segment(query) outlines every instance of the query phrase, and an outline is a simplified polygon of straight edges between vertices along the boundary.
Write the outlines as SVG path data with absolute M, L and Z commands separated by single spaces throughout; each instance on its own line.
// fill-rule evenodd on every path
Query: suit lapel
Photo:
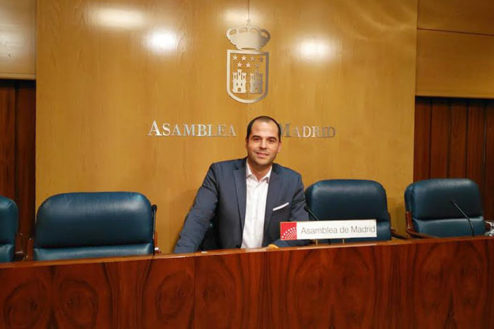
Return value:
M 278 202 L 282 186 L 282 182 L 279 176 L 276 164 L 273 164 L 272 170 L 269 182 L 267 198 L 266 203 L 265 217 L 264 224 L 264 232 L 265 234 L 268 227 L 269 227 L 269 223 L 271 219 L 272 211 Z
M 236 191 L 237 201 L 242 232 L 244 227 L 245 218 L 246 204 L 246 176 L 245 159 L 243 159 L 241 165 L 237 167 L 234 171 L 234 175 Z

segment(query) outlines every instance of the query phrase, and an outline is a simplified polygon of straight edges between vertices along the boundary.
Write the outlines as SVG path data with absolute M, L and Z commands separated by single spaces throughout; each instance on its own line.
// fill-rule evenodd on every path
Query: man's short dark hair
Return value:
M 250 121 L 247 127 L 247 131 L 246 138 L 248 140 L 251 133 L 252 127 L 254 123 L 254 122 L 258 121 L 265 122 L 274 122 L 276 125 L 278 129 L 278 138 L 281 143 L 281 127 L 279 123 L 273 118 L 272 117 L 263 115 L 264 116 L 259 116 L 255 118 Z

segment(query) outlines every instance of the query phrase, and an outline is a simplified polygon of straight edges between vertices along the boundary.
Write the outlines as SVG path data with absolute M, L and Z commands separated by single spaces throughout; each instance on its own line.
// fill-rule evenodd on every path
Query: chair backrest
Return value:
M 405 195 L 405 206 L 414 228 L 417 232 L 439 237 L 468 236 L 473 234 L 467 220 L 455 206 L 453 202 L 457 204 L 466 214 L 471 220 L 475 235 L 484 234 L 485 228 L 480 193 L 477 184 L 470 179 L 460 178 L 447 178 L 443 179 L 431 179 L 419 181 L 411 184 L 406 188 Z
M 306 189 L 306 201 L 308 206 L 320 220 L 368 219 L 376 219 L 377 227 L 377 238 L 355 239 L 348 239 L 352 241 L 377 240 L 391 240 L 391 231 L 390 218 L 387 207 L 387 199 L 385 190 L 382 185 L 377 182 L 370 180 L 334 179 L 332 180 L 323 180 L 315 183 Z
M 15 241 L 15 237 L 17 233 L 18 227 L 18 210 L 17 206 L 14 201 L 6 197 L 0 196 L 0 262 L 8 262 L 13 261 L 14 257 Z
M 153 241 L 154 229 L 154 209 L 146 197 L 140 193 L 128 192 L 99 192 L 95 193 L 70 193 L 55 195 L 47 199 L 38 209 L 35 228 L 34 249 L 34 260 L 45 260 L 106 257 L 153 254 L 154 245 Z

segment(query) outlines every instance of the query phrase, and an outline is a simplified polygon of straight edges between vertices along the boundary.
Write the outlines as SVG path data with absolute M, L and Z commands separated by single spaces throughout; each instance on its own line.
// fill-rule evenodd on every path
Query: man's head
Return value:
M 273 162 L 281 148 L 281 132 L 280 125 L 272 118 L 268 116 L 259 116 L 250 121 L 247 128 L 246 143 L 247 154 L 249 165 L 254 169 L 260 171 L 269 168 Z

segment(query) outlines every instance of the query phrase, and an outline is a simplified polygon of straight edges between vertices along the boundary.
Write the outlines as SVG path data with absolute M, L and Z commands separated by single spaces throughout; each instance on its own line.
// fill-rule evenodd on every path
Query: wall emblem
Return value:
M 270 39 L 270 35 L 268 31 L 251 25 L 248 23 L 245 25 L 228 29 L 226 33 L 227 38 L 236 46 L 237 50 L 227 50 L 227 93 L 234 99 L 243 103 L 254 103 L 260 101 L 267 95 L 268 89 L 268 79 L 269 53 L 260 51 L 260 50 Z

